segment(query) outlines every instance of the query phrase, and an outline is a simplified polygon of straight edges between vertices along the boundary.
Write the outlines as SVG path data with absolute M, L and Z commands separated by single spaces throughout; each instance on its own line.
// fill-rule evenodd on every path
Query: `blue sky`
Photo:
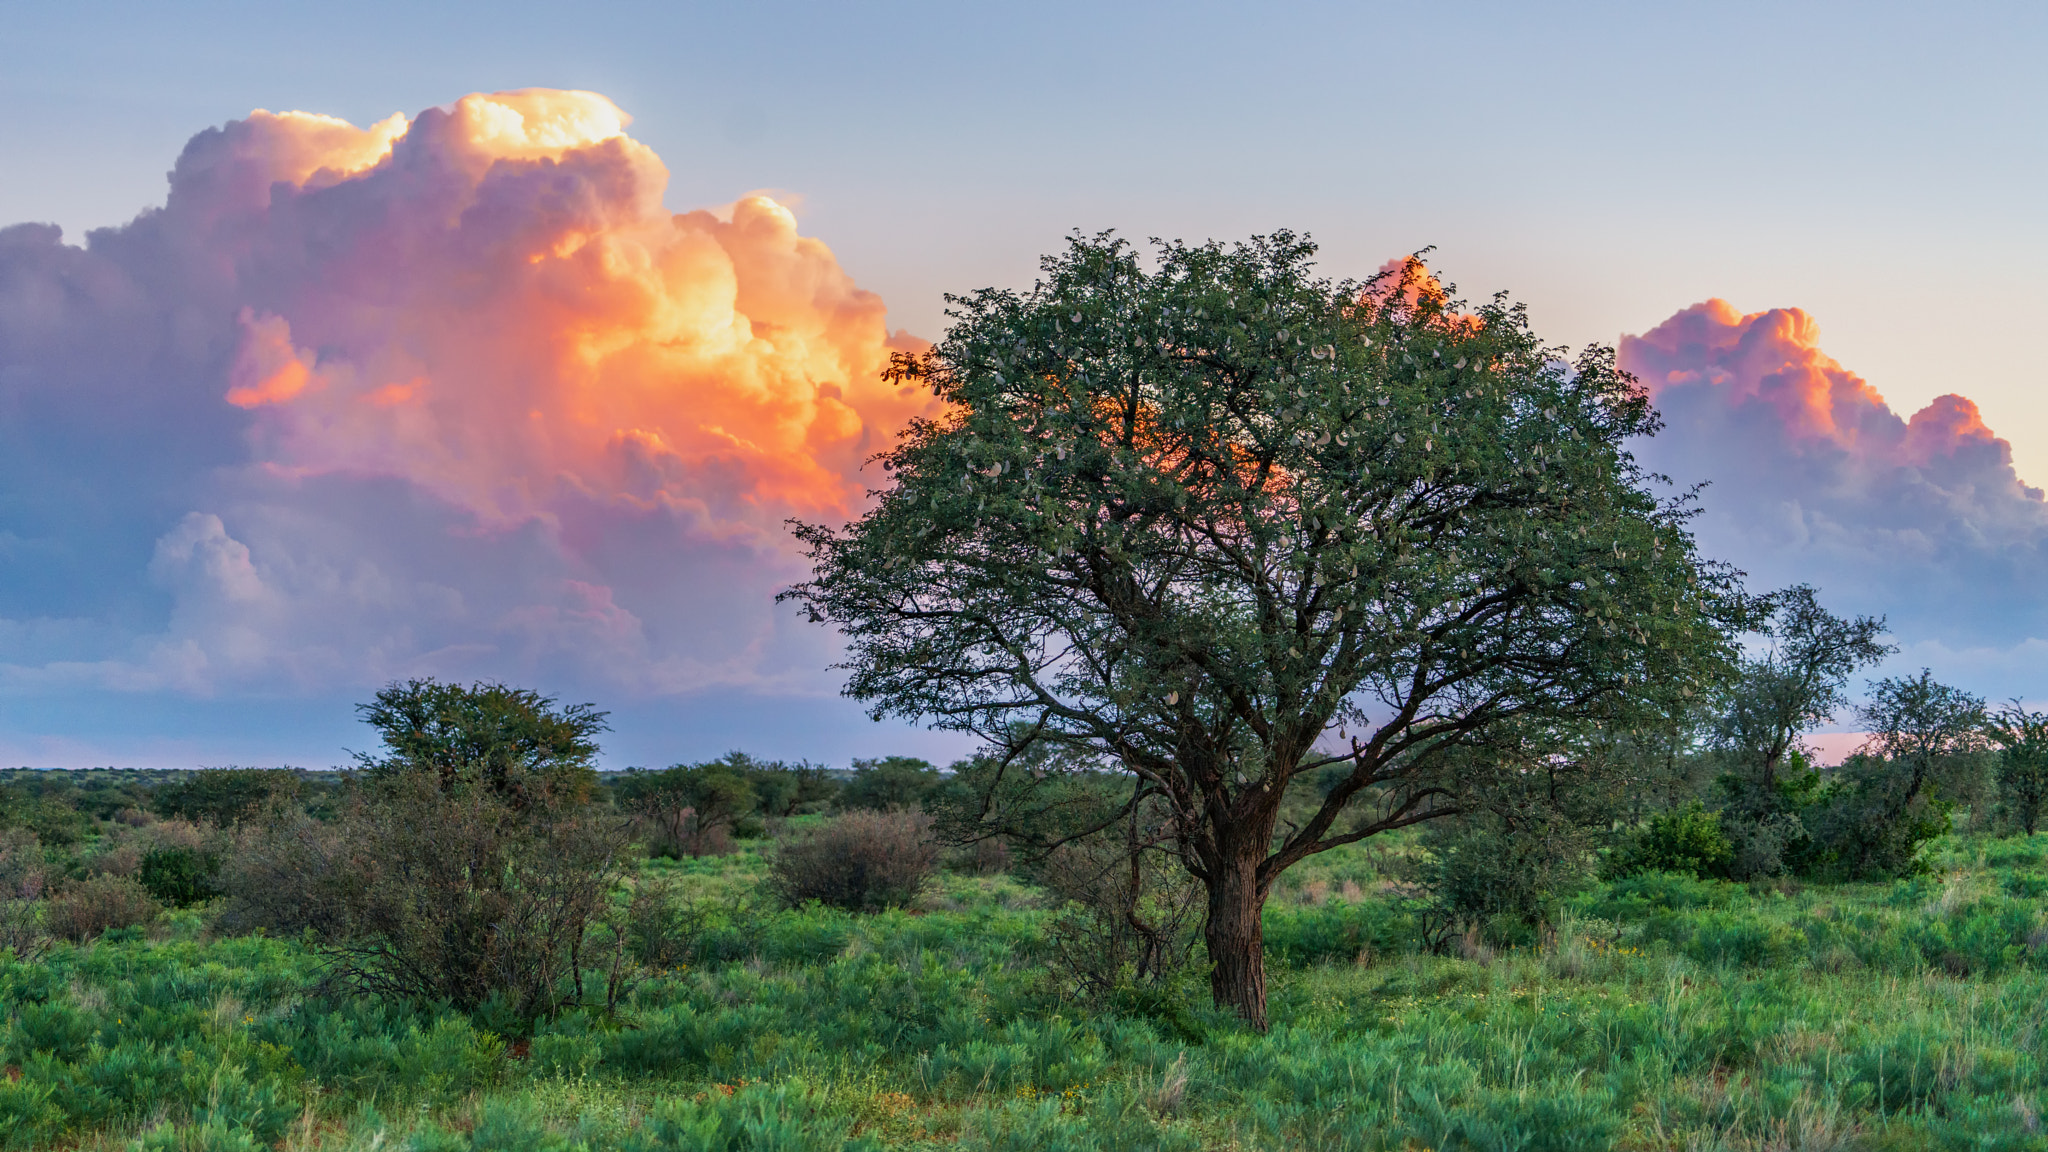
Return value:
M 1315 234 L 1332 272 L 1366 273 L 1390 256 L 1435 244 L 1433 263 L 1470 295 L 1512 289 L 1548 337 L 1574 344 L 1648 331 L 1685 306 L 1720 296 L 1745 313 L 1796 306 L 1819 321 L 1819 346 L 1906 415 L 1946 392 L 1973 399 L 2028 483 L 2048 482 L 2048 391 L 2036 343 L 2048 233 L 2039 205 L 2048 114 L 2048 10 L 2029 5 L 1731 4 L 805 5 L 156 4 L 13 5 L 0 19 L 0 223 L 54 221 L 73 242 L 164 201 L 165 174 L 193 134 L 263 108 L 328 113 L 359 125 L 494 90 L 547 86 L 602 92 L 635 118 L 630 133 L 667 163 L 671 210 L 725 204 L 754 189 L 775 193 L 860 285 L 886 300 L 890 326 L 937 336 L 944 292 L 1023 282 L 1070 228 L 1204 239 L 1290 227 Z M 56 689 L 40 681 L 0 697 L 0 750 L 69 762 L 311 759 L 354 739 L 346 708 L 361 687 L 191 695 Z M 619 756 L 644 762 L 713 754 L 754 734 L 762 752 L 827 759 L 947 744 L 897 727 L 874 728 L 829 695 L 620 694 Z M 1994 645 L 1933 616 L 1909 639 L 1981 672 L 1980 692 L 2033 691 L 2030 650 Z M 172 609 L 160 592 L 124 599 L 141 622 L 86 612 L 94 628 L 146 630 Z M 158 513 L 138 539 L 137 572 L 183 507 Z M 27 621 L 41 609 L 14 596 L 0 616 Z M 1799 559 L 1772 554 L 1753 563 L 1798 575 Z M 18 565 L 0 595 L 36 580 Z

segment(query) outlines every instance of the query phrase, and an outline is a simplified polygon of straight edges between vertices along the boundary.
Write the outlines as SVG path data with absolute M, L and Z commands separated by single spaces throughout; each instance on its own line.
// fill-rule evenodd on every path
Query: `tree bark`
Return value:
M 1259 1033 L 1268 1030 L 1266 986 L 1263 951 L 1262 909 L 1266 893 L 1260 889 L 1257 874 L 1261 856 L 1256 842 L 1247 842 L 1223 853 L 1210 870 L 1205 940 L 1211 967 L 1212 1002 L 1235 1011 Z

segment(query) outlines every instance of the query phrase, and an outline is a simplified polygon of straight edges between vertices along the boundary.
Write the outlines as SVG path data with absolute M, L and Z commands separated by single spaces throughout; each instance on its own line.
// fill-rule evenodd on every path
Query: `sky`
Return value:
M 1332 275 L 1361 275 L 1418 248 L 1469 297 L 1510 290 L 1548 340 L 1617 343 L 1669 420 L 1643 456 L 1682 482 L 1708 480 L 1700 540 L 1765 588 L 1807 579 L 1839 610 L 1887 614 L 1903 650 L 1886 672 L 1923 666 L 1991 698 L 2048 699 L 2048 591 L 2042 591 L 2048 402 L 2036 341 L 2048 223 L 2038 210 L 2048 115 L 2048 10 L 2016 5 L 976 5 L 14 5 L 0 19 L 0 762 L 45 765 L 331 764 L 370 740 L 350 708 L 393 676 L 498 676 L 613 709 L 612 763 L 675 763 L 733 749 L 834 762 L 901 751 L 946 759 L 957 740 L 866 718 L 838 695 L 832 639 L 767 599 L 799 571 L 779 521 L 850 514 L 873 479 L 857 468 L 921 403 L 872 379 L 887 355 L 944 331 L 944 293 L 1023 284 L 1069 230 L 1223 240 L 1284 227 L 1311 232 Z

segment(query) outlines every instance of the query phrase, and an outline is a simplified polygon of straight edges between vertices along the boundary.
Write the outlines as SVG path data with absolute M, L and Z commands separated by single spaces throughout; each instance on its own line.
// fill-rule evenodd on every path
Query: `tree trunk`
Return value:
M 1208 887 L 1208 916 L 1204 934 L 1211 967 L 1212 998 L 1216 1006 L 1233 1009 L 1256 1030 L 1264 1033 L 1268 1027 L 1261 913 L 1265 897 L 1258 884 L 1257 873 L 1260 856 L 1255 842 L 1238 851 L 1226 851 L 1211 870 Z

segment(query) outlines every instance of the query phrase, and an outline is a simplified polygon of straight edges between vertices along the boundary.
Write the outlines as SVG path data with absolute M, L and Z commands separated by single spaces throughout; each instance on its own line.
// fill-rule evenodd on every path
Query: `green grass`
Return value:
M 1397 897 L 1412 845 L 1333 853 L 1292 874 L 1268 915 L 1273 1031 L 1253 1036 L 1199 1003 L 1161 1015 L 1115 1015 L 1064 999 L 1042 966 L 1044 913 L 1034 892 L 1011 878 L 948 875 L 919 911 L 865 916 L 745 905 L 763 866 L 756 844 L 727 859 L 650 863 L 709 907 L 696 964 L 646 981 L 621 1020 L 572 1013 L 517 1043 L 458 1013 L 309 996 L 315 963 L 292 941 L 208 937 L 204 910 L 171 913 L 157 929 L 54 950 L 37 965 L 0 958 L 0 1146 L 12 1148 L 709 1149 L 1596 1149 L 2037 1148 L 2048 1068 L 2041 1027 L 2048 1002 L 2048 841 L 1943 840 L 1931 875 L 1897 883 L 1772 891 L 1662 876 L 1600 885 L 1575 900 L 1550 941 L 1468 958 L 1420 955 Z

